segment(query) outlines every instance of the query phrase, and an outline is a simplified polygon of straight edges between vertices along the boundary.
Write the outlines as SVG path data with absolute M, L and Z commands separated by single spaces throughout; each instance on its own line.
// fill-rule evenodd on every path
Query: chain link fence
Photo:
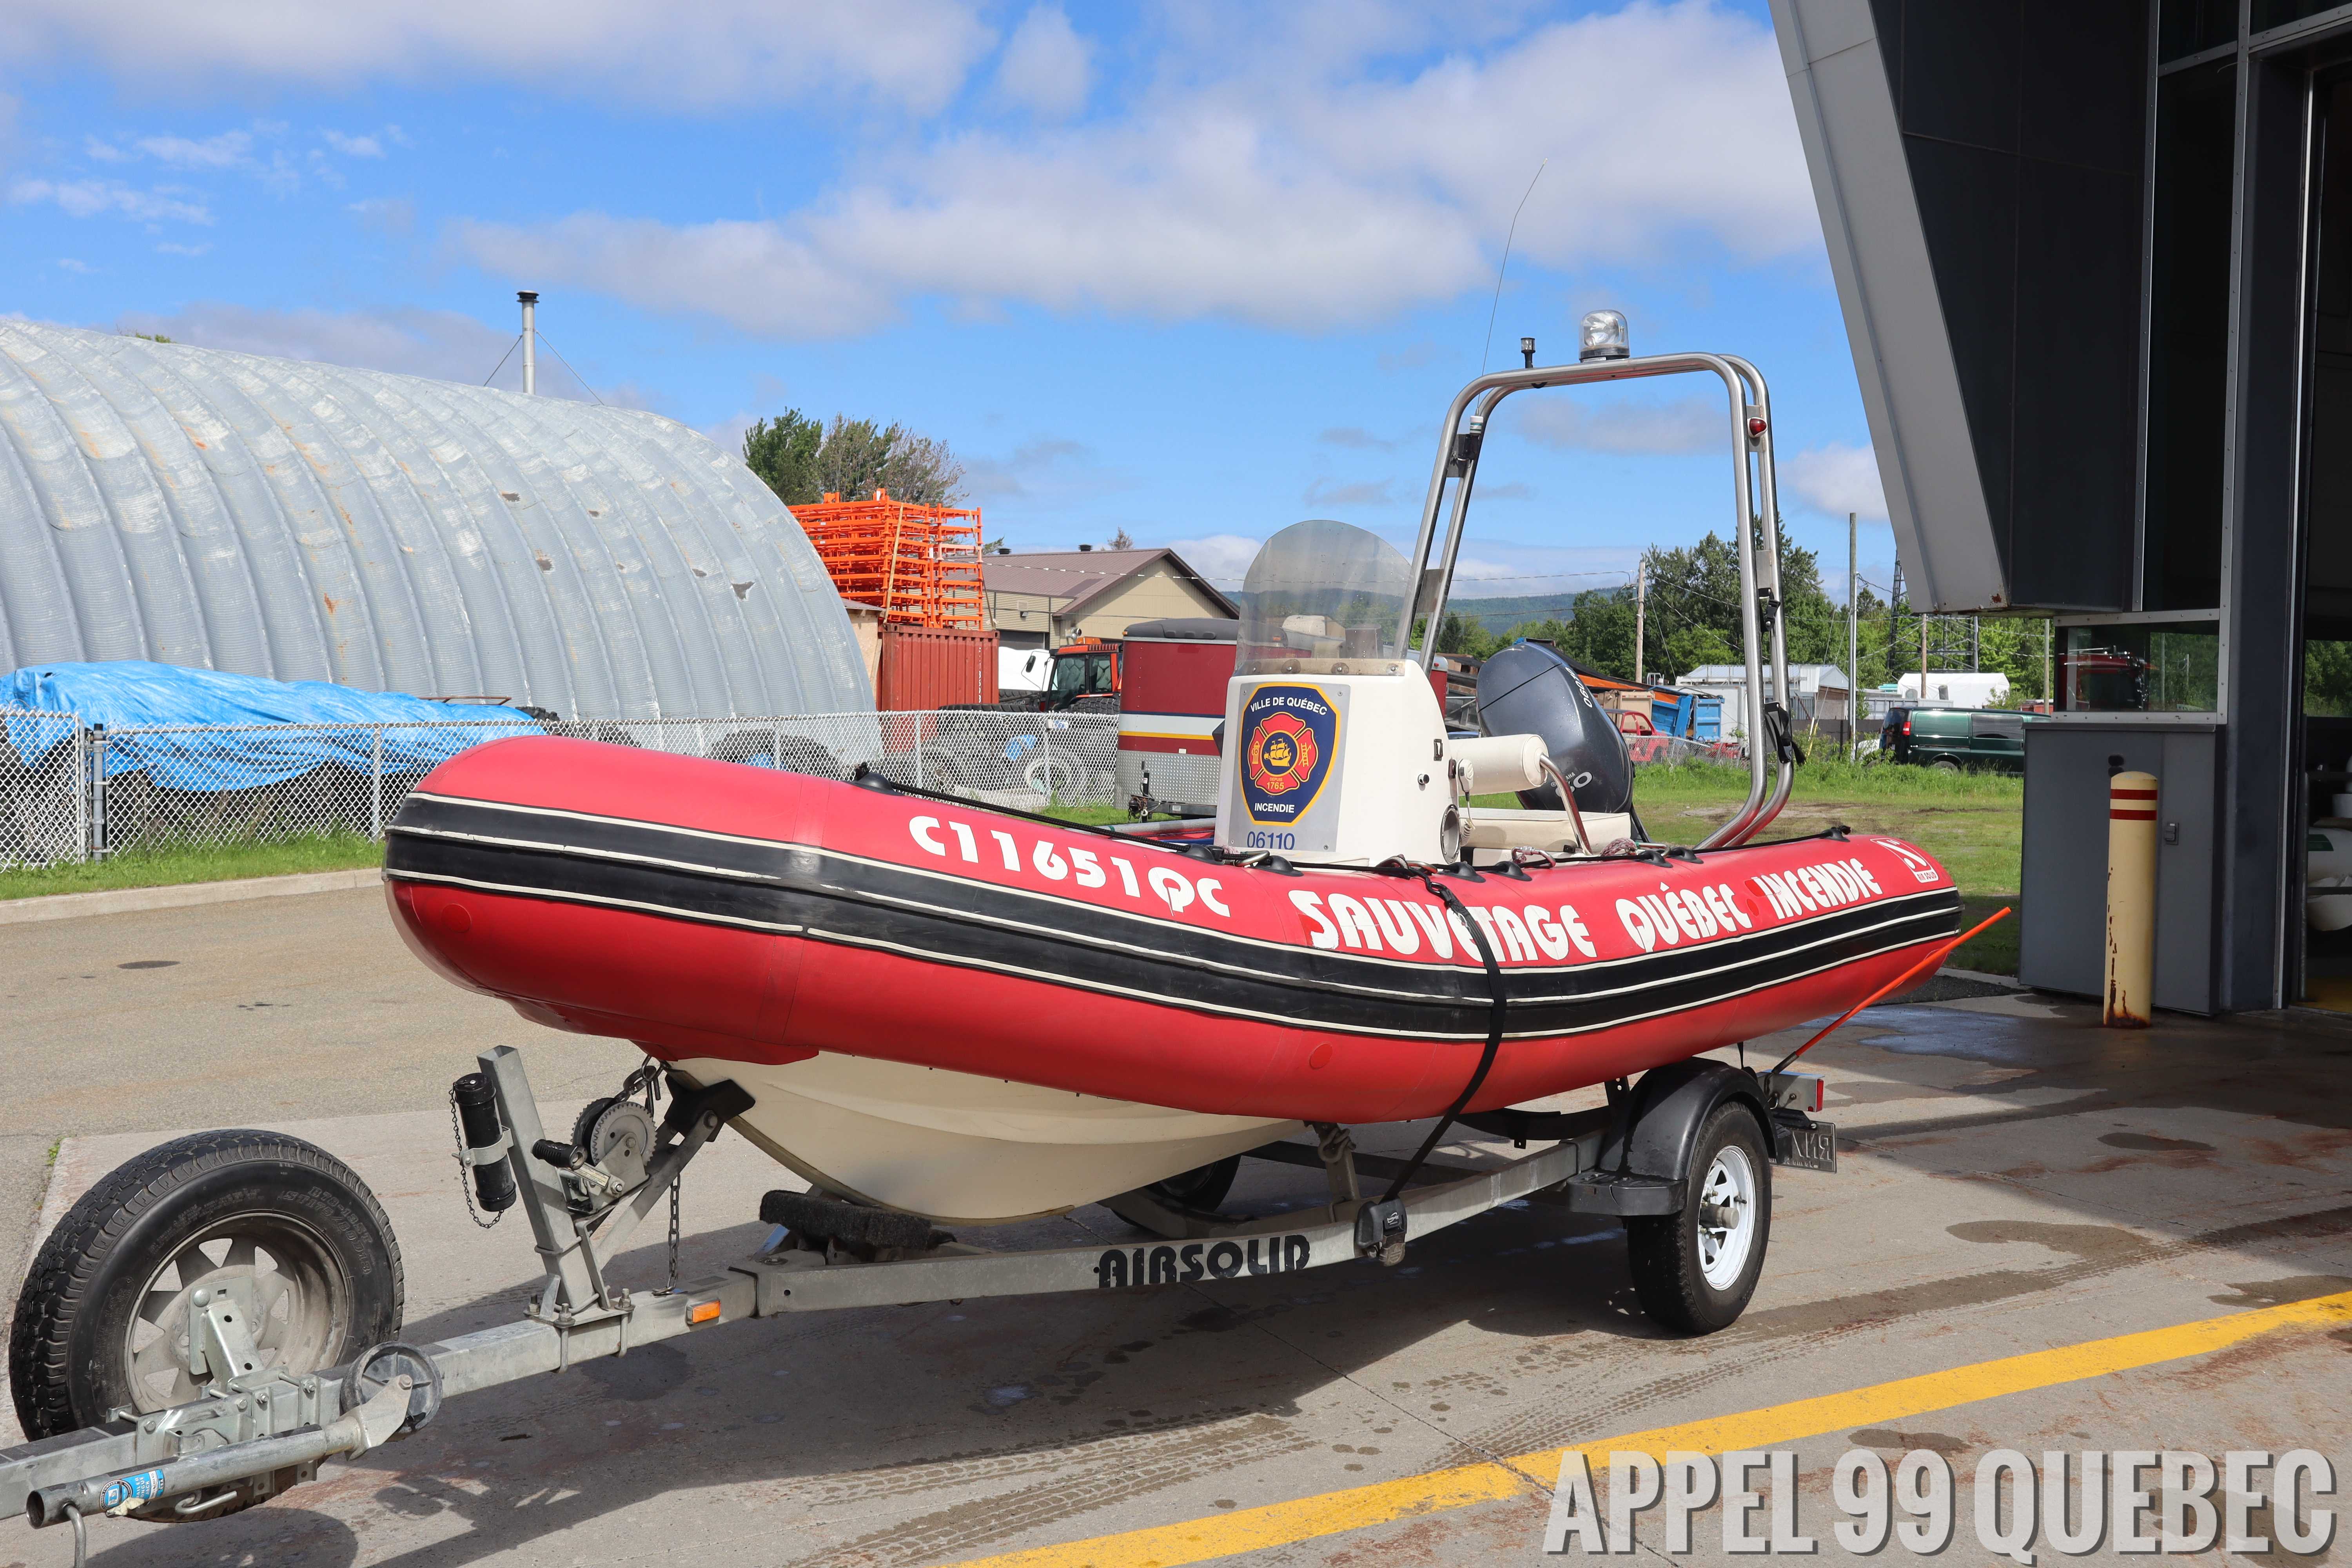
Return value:
M 0 730 L 7 743 L 0 746 L 0 865 L 42 864 L 83 858 L 89 842 L 85 731 L 73 715 L 34 710 L 0 710 Z
M 72 713 L 0 710 L 0 866 L 84 860 L 135 848 L 209 847 L 335 834 L 379 837 L 403 799 L 434 767 L 474 746 L 520 734 L 562 734 L 618 745 L 847 780 L 862 765 L 905 784 L 1023 809 L 1121 805 L 1115 773 L 1117 716 L 952 709 L 921 711 L 543 723 L 523 715 L 447 723 L 110 728 L 83 724 Z

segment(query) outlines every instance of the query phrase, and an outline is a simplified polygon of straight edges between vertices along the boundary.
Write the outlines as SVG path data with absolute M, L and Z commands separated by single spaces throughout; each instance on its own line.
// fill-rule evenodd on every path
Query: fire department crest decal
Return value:
M 1243 792 L 1249 817 L 1261 824 L 1295 824 L 1313 803 L 1328 776 L 1336 752 L 1338 714 L 1321 691 L 1314 687 L 1283 685 L 1260 687 L 1244 705 L 1242 759 Z

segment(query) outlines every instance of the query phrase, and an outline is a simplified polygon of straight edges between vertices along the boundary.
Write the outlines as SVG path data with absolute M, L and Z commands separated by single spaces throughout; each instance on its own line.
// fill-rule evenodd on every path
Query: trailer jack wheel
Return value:
M 1686 1173 L 1688 1200 L 1682 1213 L 1627 1219 L 1628 1250 L 1636 1293 L 1645 1313 L 1664 1327 L 1693 1334 L 1712 1333 L 1734 1322 L 1748 1304 L 1762 1270 L 1770 1228 L 1770 1165 L 1761 1131 L 1752 1112 L 1738 1103 L 1720 1104 L 1703 1124 L 1692 1148 Z
M 202 1396 L 207 1383 L 273 1371 L 297 1377 L 326 1369 L 397 1335 L 403 1312 L 403 1263 L 387 1218 L 367 1186 L 342 1163 L 302 1140 L 243 1129 L 192 1135 L 149 1151 L 110 1173 L 74 1205 L 39 1249 L 18 1300 L 10 1343 L 9 1373 L 16 1411 L 28 1438 L 52 1437 L 106 1421 L 113 1412 L 147 1415 Z M 215 1517 L 258 1499 L 251 1494 L 200 1503 L 194 1517 Z M 139 1517 L 187 1518 L 191 1510 L 165 1506 Z M 208 1345 L 214 1357 L 248 1363 L 216 1368 L 203 1360 Z

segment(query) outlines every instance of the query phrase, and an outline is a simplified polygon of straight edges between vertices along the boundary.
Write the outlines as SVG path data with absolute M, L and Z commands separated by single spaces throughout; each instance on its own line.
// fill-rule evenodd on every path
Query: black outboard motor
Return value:
M 1488 735 L 1533 733 L 1542 738 L 1549 754 L 1573 789 L 1580 811 L 1620 814 L 1629 810 L 1633 773 L 1622 734 L 1564 657 L 1544 645 L 1520 641 L 1486 660 L 1478 675 L 1478 706 L 1482 726 Z M 1532 809 L 1561 810 L 1557 790 L 1549 785 L 1518 794 L 1523 806 Z

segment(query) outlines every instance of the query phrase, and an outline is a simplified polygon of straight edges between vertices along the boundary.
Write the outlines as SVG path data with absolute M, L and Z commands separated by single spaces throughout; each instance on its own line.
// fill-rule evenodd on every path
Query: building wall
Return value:
M 13 321 L 0 321 L 0 670 L 41 663 L 132 658 L 427 696 L 493 695 L 588 719 L 865 710 L 872 688 L 835 589 L 790 514 L 734 456 L 688 427 L 649 413 Z
M 1189 580 L 1169 567 L 1164 558 L 1133 574 L 1083 607 L 1083 614 L 1059 622 L 1066 637 L 1121 637 L 1131 624 L 1165 617 L 1223 616 L 1224 609 L 1199 591 Z
M 1227 612 L 1163 559 L 1153 562 L 1081 606 L 1074 616 L 1069 598 L 990 590 L 994 626 L 1005 646 L 1030 646 L 1039 638 L 1056 646 L 1082 637 L 1118 638 L 1134 623 L 1163 617 L 1223 616 Z
M 992 589 L 986 592 L 992 607 L 993 626 L 1009 646 L 1029 637 L 1051 641 L 1055 609 L 1066 601 L 1044 595 L 1003 592 Z

